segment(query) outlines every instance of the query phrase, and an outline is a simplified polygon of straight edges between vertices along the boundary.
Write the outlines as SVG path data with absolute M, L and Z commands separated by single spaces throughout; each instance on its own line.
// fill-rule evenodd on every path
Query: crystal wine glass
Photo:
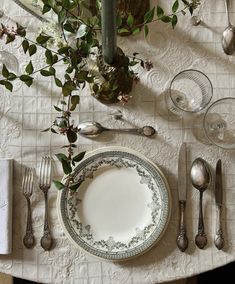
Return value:
M 214 102 L 207 110 L 204 116 L 203 123 L 205 134 L 209 141 L 213 144 L 224 149 L 235 149 L 235 98 L 229 97 L 225 97 L 227 98 L 220 99 Z
M 170 88 L 166 94 L 166 103 L 169 110 L 175 114 L 183 116 L 187 113 L 195 113 L 200 111 L 204 109 L 208 105 L 211 100 L 213 93 L 213 88 L 211 83 L 209 79 L 205 74 L 200 71 L 192 69 L 188 69 L 181 72 L 176 75 L 172 80 L 170 84 Z

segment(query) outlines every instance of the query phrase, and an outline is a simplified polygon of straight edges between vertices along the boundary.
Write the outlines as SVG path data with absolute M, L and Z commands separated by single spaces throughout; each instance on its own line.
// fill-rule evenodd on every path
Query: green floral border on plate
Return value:
M 160 170 L 146 159 L 142 158 L 138 154 L 134 154 L 133 151 L 129 152 L 118 150 L 107 150 L 107 149 L 89 157 L 84 159 L 77 167 L 74 172 L 75 177 L 82 183 L 87 178 L 93 178 L 93 173 L 102 165 L 109 165 L 117 167 L 134 167 L 141 179 L 141 183 L 145 183 L 152 192 L 152 203 L 157 203 L 153 206 L 152 217 L 152 223 L 141 230 L 137 229 L 136 234 L 132 238 L 128 244 L 120 242 L 115 240 L 115 237 L 111 236 L 106 240 L 94 240 L 89 224 L 83 224 L 76 219 L 76 212 L 78 204 L 81 201 L 73 196 L 72 199 L 68 191 L 62 191 L 59 201 L 59 211 L 65 231 L 72 240 L 80 247 L 86 251 L 98 257 L 110 260 L 124 260 L 142 254 L 154 245 L 159 240 L 163 233 L 168 222 L 170 209 L 170 199 L 168 186 L 166 181 Z M 159 212 L 157 208 L 159 206 L 157 193 L 154 188 L 155 183 L 160 190 L 159 191 L 162 206 L 159 219 L 157 223 L 155 221 L 156 217 Z

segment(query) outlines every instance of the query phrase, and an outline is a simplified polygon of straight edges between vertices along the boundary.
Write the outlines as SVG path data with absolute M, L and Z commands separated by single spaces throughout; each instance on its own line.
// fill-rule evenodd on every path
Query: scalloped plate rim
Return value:
M 148 247 L 143 251 L 140 253 L 133 255 L 129 257 L 116 259 L 107 258 L 98 256 L 91 253 L 78 244 L 71 236 L 67 230 L 63 222 L 62 218 L 62 214 L 60 208 L 61 197 L 62 195 L 62 191 L 58 191 L 57 196 L 57 213 L 59 221 L 60 224 L 63 230 L 63 231 L 70 242 L 77 248 L 81 250 L 87 254 L 99 259 L 116 262 L 120 261 L 124 261 L 135 258 L 142 255 L 148 251 L 157 243 L 158 243 L 164 234 L 168 226 L 170 220 L 172 207 L 172 199 L 170 190 L 169 185 L 165 176 L 163 173 L 156 164 L 154 164 L 151 160 L 147 158 L 143 155 L 132 149 L 126 147 L 120 146 L 107 146 L 105 147 L 101 147 L 87 152 L 84 157 L 84 160 L 93 156 L 93 155 L 109 151 L 119 151 L 129 153 L 133 155 L 135 155 L 141 159 L 143 159 L 148 163 L 154 167 L 158 172 L 164 182 L 167 191 L 168 199 L 168 213 L 167 218 L 166 218 L 164 227 L 157 239 Z M 65 177 L 63 177 L 62 181 L 63 181 Z

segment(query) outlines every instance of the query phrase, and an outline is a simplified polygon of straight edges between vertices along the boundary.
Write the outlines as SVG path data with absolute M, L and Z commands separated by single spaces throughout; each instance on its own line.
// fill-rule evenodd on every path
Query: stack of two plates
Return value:
M 67 236 L 74 244 L 95 256 L 110 260 L 125 260 L 142 254 L 152 247 L 162 236 L 168 223 L 171 205 L 168 184 L 162 172 L 150 161 L 132 150 L 120 147 L 107 147 L 88 153 L 75 170 L 75 180 L 82 183 L 75 194 L 65 190 L 59 193 L 58 200 L 59 219 Z

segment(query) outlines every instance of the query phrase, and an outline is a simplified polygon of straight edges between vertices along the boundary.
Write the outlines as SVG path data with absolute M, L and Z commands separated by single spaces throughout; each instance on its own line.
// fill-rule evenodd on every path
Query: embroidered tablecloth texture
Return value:
M 33 226 L 37 245 L 31 250 L 25 249 L 21 243 L 25 230 L 27 209 L 25 200 L 22 196 L 21 185 L 23 166 L 31 166 L 36 168 L 37 174 L 42 154 L 57 154 L 64 142 L 63 137 L 49 133 L 42 133 L 41 130 L 47 128 L 57 115 L 52 106 L 58 104 L 60 92 L 51 80 L 39 76 L 33 87 L 29 88 L 19 82 L 15 84 L 15 90 L 12 94 L 0 88 L 0 156 L 14 158 L 14 192 L 13 253 L 9 256 L 0 256 L 0 271 L 24 278 L 46 283 L 67 283 L 140 284 L 159 283 L 189 276 L 220 266 L 235 260 L 235 159 L 233 151 L 225 151 L 214 146 L 201 143 L 204 139 L 200 114 L 186 121 L 168 113 L 164 104 L 164 94 L 172 77 L 182 70 L 192 68 L 206 73 L 211 80 L 214 88 L 214 95 L 212 101 L 227 96 L 234 96 L 235 88 L 235 65 L 234 57 L 224 55 L 221 46 L 221 35 L 227 24 L 224 4 L 223 0 L 203 1 L 199 14 L 203 23 L 196 27 L 191 25 L 189 16 L 180 19 L 176 29 L 172 30 L 171 26 L 158 22 L 151 25 L 149 36 L 146 40 L 142 34 L 136 37 L 118 39 L 118 45 L 130 54 L 137 51 L 140 56 L 153 62 L 154 68 L 148 72 L 140 69 L 140 83 L 134 87 L 132 100 L 127 105 L 107 107 L 97 102 L 86 89 L 82 92 L 79 112 L 74 115 L 75 123 L 87 120 L 95 120 L 110 128 L 151 125 L 157 129 L 158 135 L 151 139 L 139 136 L 104 133 L 96 141 L 79 137 L 79 150 L 90 150 L 107 145 L 117 145 L 131 148 L 147 156 L 161 168 L 169 181 L 172 197 L 172 214 L 169 225 L 162 239 L 148 252 L 142 256 L 126 262 L 113 263 L 97 259 L 74 247 L 66 238 L 58 221 L 56 205 L 56 189 L 52 187 L 49 193 L 49 208 L 52 231 L 56 242 L 55 248 L 49 252 L 44 252 L 40 245 L 43 228 L 44 206 L 43 193 L 36 187 L 32 197 Z M 225 199 L 224 200 L 223 223 L 225 232 L 226 244 L 224 250 L 218 252 L 213 243 L 215 232 L 215 205 L 213 187 L 205 192 L 203 201 L 205 221 L 205 229 L 208 236 L 208 246 L 203 250 L 198 249 L 193 242 L 197 230 L 199 193 L 189 183 L 186 219 L 189 241 L 189 247 L 186 253 L 180 252 L 176 245 L 176 240 L 179 218 L 177 187 L 177 171 L 178 151 L 183 140 L 189 147 L 188 166 L 197 157 L 202 156 L 214 169 L 218 157 L 223 160 Z M 2 18 L 5 24 L 12 25 L 12 19 L 28 26 L 32 35 L 40 29 L 42 23 L 9 0 L 2 0 L 0 6 L 8 17 Z M 17 41 L 6 46 L 0 41 L 1 49 L 6 49 L 17 56 L 22 71 L 29 60 L 20 47 L 20 42 Z M 39 53 L 32 58 L 38 68 L 43 66 L 42 54 L 45 52 L 39 48 Z M 54 177 L 60 178 L 62 174 L 59 162 L 54 162 Z M 123 120 L 116 120 L 109 114 L 118 110 L 122 110 Z M 231 0 L 231 21 L 235 22 L 235 3 Z M 155 1 L 151 4 L 169 5 L 170 1 Z

